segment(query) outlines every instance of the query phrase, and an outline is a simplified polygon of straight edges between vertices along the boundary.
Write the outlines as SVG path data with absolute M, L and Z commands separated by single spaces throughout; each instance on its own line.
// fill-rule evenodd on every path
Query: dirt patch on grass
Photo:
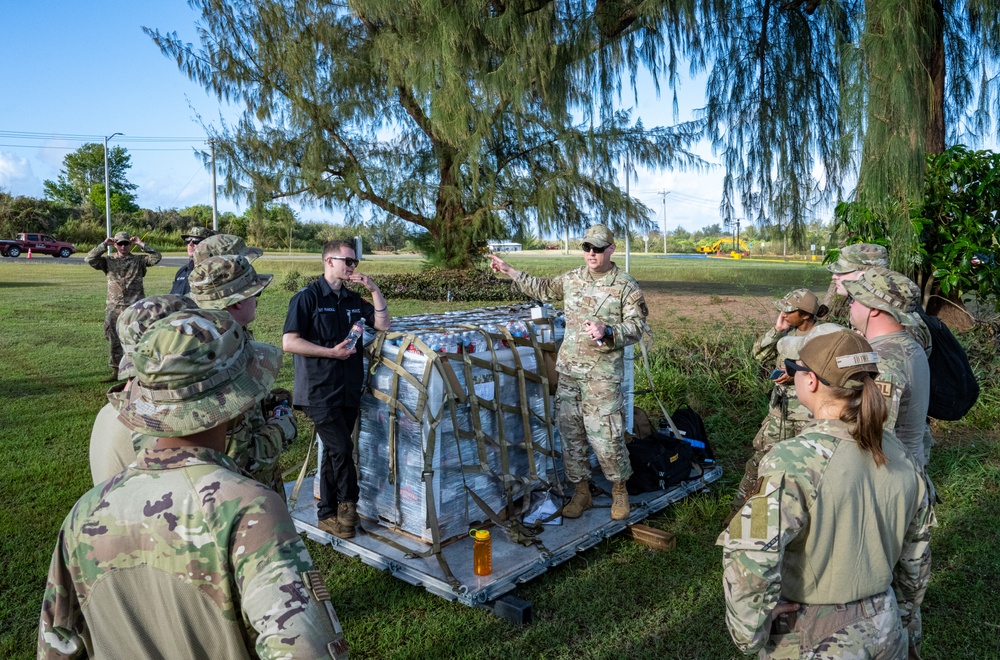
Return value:
M 649 326 L 655 330 L 666 330 L 670 332 L 690 332 L 735 325 L 757 327 L 762 331 L 775 322 L 777 313 L 771 303 L 775 298 L 768 287 L 762 287 L 760 292 L 748 293 L 744 290 L 738 295 L 726 294 L 726 286 L 709 283 L 661 282 L 640 282 L 649 308 Z

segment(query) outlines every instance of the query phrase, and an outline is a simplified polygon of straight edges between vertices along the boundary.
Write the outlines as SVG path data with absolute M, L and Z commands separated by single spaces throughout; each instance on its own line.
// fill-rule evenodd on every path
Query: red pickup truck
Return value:
M 5 257 L 15 258 L 30 250 L 32 254 L 49 254 L 57 258 L 67 258 L 76 251 L 75 244 L 59 241 L 48 235 L 39 233 L 19 233 L 14 240 L 0 240 L 0 254 Z

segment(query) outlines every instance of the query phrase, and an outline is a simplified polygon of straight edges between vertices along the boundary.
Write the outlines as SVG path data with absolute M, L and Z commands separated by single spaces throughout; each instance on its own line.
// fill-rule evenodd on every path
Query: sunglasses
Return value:
M 201 242 L 201 238 L 187 237 L 189 238 L 185 238 L 185 243 L 190 244 L 197 245 Z
M 786 373 L 792 374 L 797 371 L 808 373 L 813 371 L 808 366 L 800 365 L 794 360 L 786 358 L 784 363 L 786 371 Z M 816 376 L 820 382 L 829 387 L 829 382 L 817 375 Z
M 126 247 L 131 245 L 131 243 L 129 242 L 118 242 L 115 244 L 119 247 Z
M 848 294 L 846 297 L 846 303 L 848 306 L 852 305 L 855 301 L 855 300 L 852 296 Z
M 583 250 L 586 254 L 588 252 L 596 254 L 603 254 L 607 250 L 609 246 L 599 247 L 594 246 L 588 243 L 585 243 L 581 245 Z
M 344 257 L 340 256 L 332 256 L 326 258 L 329 259 L 344 261 L 345 265 L 349 267 L 355 267 L 359 264 L 359 260 L 355 258 Z

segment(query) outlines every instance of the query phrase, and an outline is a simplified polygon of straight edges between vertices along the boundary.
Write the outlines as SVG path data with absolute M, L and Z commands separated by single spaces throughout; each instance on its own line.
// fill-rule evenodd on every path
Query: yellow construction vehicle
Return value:
M 728 243 L 731 247 L 733 244 L 733 238 L 729 236 L 716 239 L 712 244 L 704 246 L 697 247 L 697 252 L 702 253 L 719 253 L 722 245 Z M 731 254 L 736 254 L 749 255 L 749 248 L 741 238 L 737 240 L 740 249 L 739 253 L 732 249 Z

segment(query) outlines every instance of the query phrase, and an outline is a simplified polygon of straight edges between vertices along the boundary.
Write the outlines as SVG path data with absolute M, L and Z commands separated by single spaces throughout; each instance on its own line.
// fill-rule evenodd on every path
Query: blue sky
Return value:
M 94 1 L 0 0 L 0 60 L 5 74 L 0 78 L 0 187 L 11 194 L 41 197 L 43 180 L 57 178 L 63 157 L 86 142 L 101 142 L 106 135 L 122 132 L 113 142 L 127 148 L 133 160 L 128 179 L 138 185 L 137 198 L 143 208 L 178 208 L 211 202 L 211 174 L 194 155 L 194 149 L 205 148 L 204 133 L 195 116 L 217 125 L 220 116 L 230 119 L 238 114 L 234 108 L 226 107 L 181 73 L 173 60 L 166 59 L 142 31 L 141 26 L 178 32 L 183 39 L 194 42 L 196 14 L 181 0 L 152 2 L 113 0 Z M 704 173 L 639 171 L 639 179 L 631 182 L 632 193 L 653 209 L 659 225 L 664 215 L 660 190 L 673 191 L 666 198 L 666 225 L 669 230 L 679 225 L 691 230 L 719 221 L 718 205 L 721 195 L 721 169 Z M 641 88 L 637 112 L 647 126 L 672 124 L 668 89 L 658 100 L 650 83 Z M 702 82 L 686 84 L 680 100 L 682 119 L 702 103 Z M 296 206 L 300 219 L 337 222 L 337 215 L 308 207 Z M 219 209 L 241 212 L 240 206 L 220 196 Z M 697 151 L 708 160 L 711 153 L 704 144 Z M 630 104 L 633 96 L 626 94 L 623 103 Z M 69 136 L 73 139 L 56 139 L 54 135 Z

